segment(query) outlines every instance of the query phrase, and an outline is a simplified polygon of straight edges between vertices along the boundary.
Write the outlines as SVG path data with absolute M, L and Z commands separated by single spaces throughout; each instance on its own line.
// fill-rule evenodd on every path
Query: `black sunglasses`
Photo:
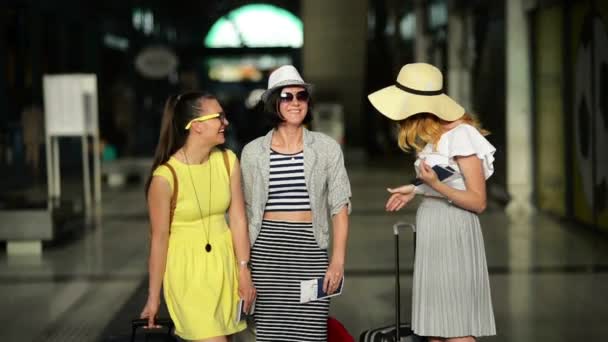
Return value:
M 310 99 L 310 95 L 308 91 L 304 90 L 296 93 L 285 92 L 281 92 L 280 95 L 280 101 L 283 102 L 292 102 L 294 98 L 294 94 L 295 96 L 296 100 L 300 102 L 306 102 Z

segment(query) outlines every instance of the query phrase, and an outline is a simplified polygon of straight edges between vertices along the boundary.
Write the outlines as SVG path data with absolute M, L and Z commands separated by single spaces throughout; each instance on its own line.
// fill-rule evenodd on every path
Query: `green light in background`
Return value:
M 217 20 L 210 29 L 204 41 L 205 46 L 210 48 L 233 47 L 291 47 L 298 48 L 303 46 L 303 25 L 300 19 L 288 11 L 276 6 L 265 4 L 250 4 L 238 8 Z

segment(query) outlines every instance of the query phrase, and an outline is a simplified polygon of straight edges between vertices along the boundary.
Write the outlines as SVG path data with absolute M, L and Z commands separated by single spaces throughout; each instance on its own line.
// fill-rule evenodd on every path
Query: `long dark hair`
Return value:
M 165 104 L 161 125 L 160 135 L 156 149 L 152 166 L 145 188 L 146 197 L 151 183 L 153 173 L 157 167 L 167 162 L 174 153 L 185 144 L 189 132 L 185 128 L 188 122 L 200 115 L 201 104 L 200 101 L 208 99 L 217 99 L 214 95 L 202 92 L 192 92 L 179 95 L 173 95 L 168 98 Z
M 264 111 L 266 115 L 268 123 L 272 125 L 272 127 L 276 129 L 279 125 L 285 121 L 283 117 L 280 112 L 280 94 L 284 86 L 275 90 L 269 95 L 267 100 L 264 103 Z M 313 100 L 311 94 L 308 101 L 308 106 L 307 113 L 302 123 L 304 125 L 309 124 L 313 118 L 312 114 L 313 106 Z

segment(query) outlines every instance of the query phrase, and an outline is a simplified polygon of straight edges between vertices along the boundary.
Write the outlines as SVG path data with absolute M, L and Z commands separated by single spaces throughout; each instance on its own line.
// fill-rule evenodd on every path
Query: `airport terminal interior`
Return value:
M 227 115 L 226 146 L 240 156 L 244 146 L 270 129 L 259 100 L 272 71 L 284 64 L 294 65 L 314 88 L 311 129 L 329 135 L 341 146 L 353 194 L 342 294 L 331 299 L 330 316 L 340 321 L 356 341 L 365 330 L 394 324 L 397 308 L 403 323 L 411 321 L 415 232 L 406 224 L 415 224 L 419 197 L 399 212 L 386 212 L 387 188 L 408 183 L 415 177 L 414 156 L 398 149 L 395 125 L 378 113 L 366 98 L 369 93 L 393 84 L 402 66 L 416 61 L 434 64 L 444 75 L 444 91 L 477 117 L 491 134 L 486 137 L 496 148 L 493 176 L 487 181 L 487 208 L 480 214 L 497 334 L 480 341 L 602 341 L 607 340 L 608 240 L 608 110 L 608 2 L 597 0 L 409 0 L 280 0 L 262 1 L 232 0 L 168 2 L 163 0 L 52 1 L 12 0 L 0 4 L 0 228 L 0 341 L 120 341 L 129 339 L 132 319 L 139 317 L 147 297 L 150 223 L 144 190 L 159 134 L 164 101 L 169 95 L 204 90 L 216 95 Z M 399 231 L 400 301 L 395 298 L 395 224 L 404 223 Z M 254 341 L 255 337 L 241 333 L 234 341 Z M 169 317 L 163 303 L 160 317 Z

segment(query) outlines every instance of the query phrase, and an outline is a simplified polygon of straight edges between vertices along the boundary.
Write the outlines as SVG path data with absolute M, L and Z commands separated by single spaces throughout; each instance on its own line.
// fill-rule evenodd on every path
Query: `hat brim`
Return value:
M 262 92 L 261 98 L 263 102 L 266 102 L 271 94 L 276 91 L 282 88 L 289 86 L 300 86 L 306 88 L 307 92 L 312 92 L 312 90 L 313 86 L 311 84 L 302 82 L 295 80 L 296 81 L 287 80 L 286 81 L 282 81 L 276 84 L 271 88 L 267 89 L 263 94 Z
M 445 94 L 429 96 L 412 94 L 400 89 L 395 86 L 388 86 L 367 96 L 372 105 L 382 114 L 390 119 L 397 121 L 403 120 L 411 116 L 422 113 L 430 113 L 446 121 L 454 121 L 462 117 L 465 112 L 464 108 L 455 101 Z

